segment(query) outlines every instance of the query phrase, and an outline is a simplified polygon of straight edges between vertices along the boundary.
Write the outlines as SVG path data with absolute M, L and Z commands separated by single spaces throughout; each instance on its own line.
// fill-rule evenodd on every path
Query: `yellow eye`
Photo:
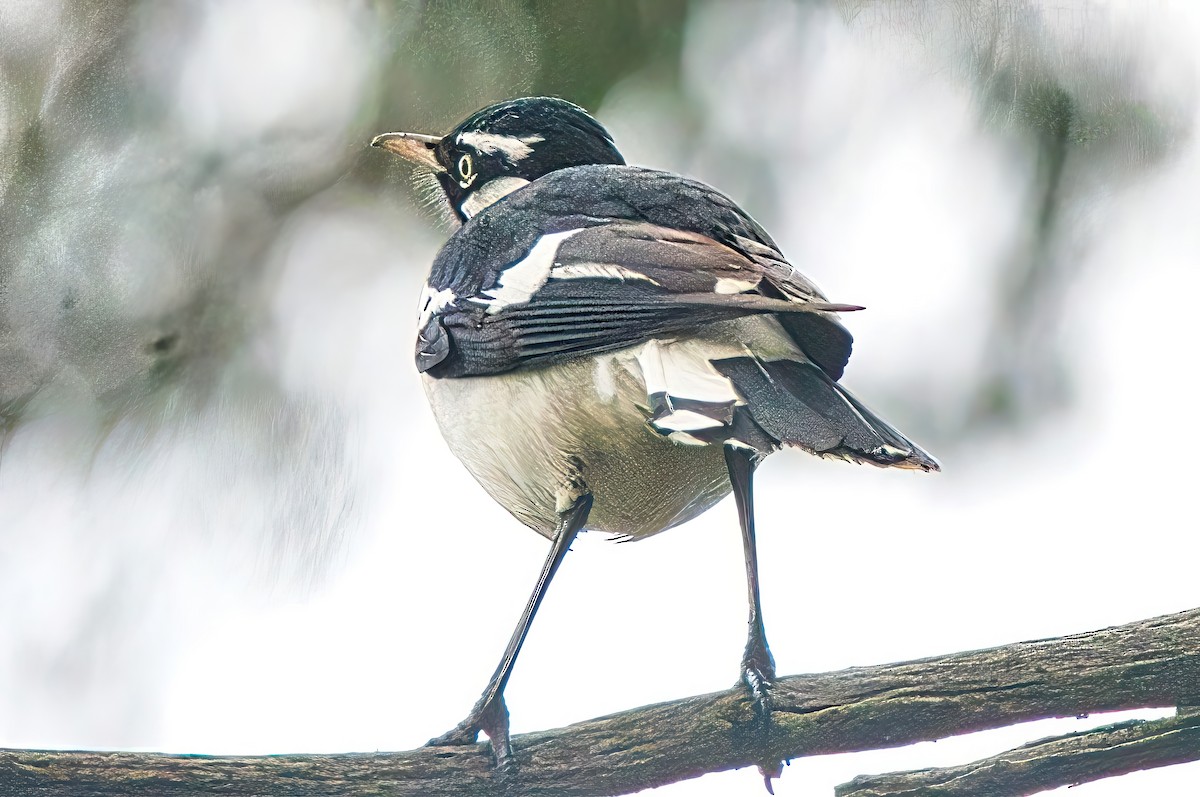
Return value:
M 474 171 L 472 157 L 468 154 L 463 154 L 458 161 L 458 169 L 461 179 L 468 184 L 474 179 Z

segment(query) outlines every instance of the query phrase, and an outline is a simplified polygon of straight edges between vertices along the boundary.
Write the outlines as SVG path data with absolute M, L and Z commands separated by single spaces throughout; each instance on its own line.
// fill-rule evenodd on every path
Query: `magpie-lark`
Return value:
M 430 744 L 472 744 L 481 730 L 487 734 L 499 765 L 511 756 L 503 690 L 544 592 L 578 532 L 587 528 L 637 540 L 687 522 L 733 491 L 741 525 L 749 599 L 749 634 L 740 670 L 761 721 L 769 727 L 770 689 L 775 673 L 760 610 L 752 497 L 753 470 L 767 455 L 787 445 L 826 457 L 895 468 L 939 470 L 936 460 L 876 415 L 838 383 L 851 353 L 852 338 L 835 314 L 861 308 L 833 303 L 789 263 L 769 235 L 730 199 L 708 185 L 663 171 L 627 166 L 606 130 L 581 108 L 554 98 L 523 98 L 484 107 L 444 136 L 386 133 L 371 142 L 433 173 L 461 226 L 437 254 L 420 301 L 415 359 L 434 413 L 447 443 L 485 490 L 510 513 L 553 542 L 535 589 L 492 678 L 466 720 Z

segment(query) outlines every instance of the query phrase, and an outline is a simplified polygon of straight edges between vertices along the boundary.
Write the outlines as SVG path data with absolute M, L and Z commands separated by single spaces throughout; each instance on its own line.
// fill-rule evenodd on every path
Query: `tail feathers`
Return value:
M 895 467 L 928 471 L 940 471 L 941 467 L 937 459 L 907 438 L 887 422 L 867 408 L 841 384 L 831 383 L 842 398 L 852 406 L 867 424 L 892 448 L 907 452 L 902 460 L 890 464 Z
M 941 470 L 938 461 L 876 415 L 814 364 L 789 360 L 762 361 L 752 356 L 713 361 L 713 366 L 731 381 L 745 399 L 752 418 L 765 432 L 780 443 L 799 447 L 815 454 L 882 466 L 926 470 Z

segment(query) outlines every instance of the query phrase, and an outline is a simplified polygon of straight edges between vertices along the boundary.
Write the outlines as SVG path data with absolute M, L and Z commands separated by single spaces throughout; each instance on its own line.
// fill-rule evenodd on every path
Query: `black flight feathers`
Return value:
M 747 403 L 736 411 L 749 413 L 757 427 L 779 443 L 796 446 L 820 456 L 829 456 L 886 467 L 940 471 L 937 461 L 868 409 L 844 388 L 812 364 L 787 360 L 764 361 L 753 357 L 737 357 L 713 361 L 713 367 L 732 381 Z M 760 442 L 754 446 L 764 451 Z
M 635 345 L 656 336 L 687 333 L 715 322 L 756 314 L 775 314 L 803 351 L 832 379 L 839 379 L 850 354 L 852 338 L 832 313 L 860 308 L 828 303 L 819 290 L 789 265 L 765 231 L 729 199 L 709 186 L 668 173 L 629 166 L 579 166 L 549 173 L 479 213 L 456 232 L 435 259 L 429 281 L 431 291 L 452 291 L 455 297 L 419 332 L 417 367 L 435 377 L 475 376 L 543 365 Z

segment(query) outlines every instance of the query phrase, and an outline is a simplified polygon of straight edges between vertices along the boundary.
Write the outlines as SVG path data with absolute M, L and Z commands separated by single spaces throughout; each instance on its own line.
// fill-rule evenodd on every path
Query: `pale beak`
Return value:
M 434 149 L 441 141 L 441 137 L 412 133 L 396 132 L 377 135 L 371 142 L 371 146 L 384 149 L 412 163 L 441 172 L 446 170 L 437 160 L 434 153 Z

